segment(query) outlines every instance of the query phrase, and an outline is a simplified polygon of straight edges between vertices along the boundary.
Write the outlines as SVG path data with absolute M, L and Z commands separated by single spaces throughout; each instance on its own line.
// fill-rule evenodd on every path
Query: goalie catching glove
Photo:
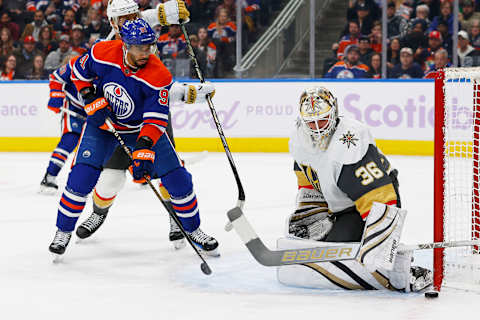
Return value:
M 215 93 L 215 88 L 211 82 L 205 82 L 198 84 L 194 85 L 186 84 L 174 83 L 170 91 L 170 95 L 173 101 L 181 101 L 188 104 L 201 103 L 206 101 L 209 94 L 212 99 Z
M 173 24 L 177 24 L 184 23 L 188 22 L 190 14 L 183 0 L 172 0 L 158 5 L 158 17 L 159 21 L 162 26 L 168 26 Z

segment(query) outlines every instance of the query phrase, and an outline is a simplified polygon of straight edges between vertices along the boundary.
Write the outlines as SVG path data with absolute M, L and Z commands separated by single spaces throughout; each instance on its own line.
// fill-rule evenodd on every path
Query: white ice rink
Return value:
M 438 319 L 480 319 L 480 294 L 446 289 L 437 300 L 426 300 L 422 294 L 405 294 L 385 292 L 361 292 L 327 291 L 285 287 L 276 282 L 275 269 L 261 266 L 250 256 L 235 232 L 225 233 L 226 212 L 236 204 L 237 190 L 225 153 L 210 153 L 206 159 L 189 167 L 193 175 L 200 208 L 203 229 L 220 240 L 221 257 L 207 259 L 214 273 L 210 277 L 201 273 L 199 260 L 189 247 L 175 252 L 168 241 L 168 217 L 151 191 L 129 182 L 117 198 L 106 222 L 95 236 L 81 243 L 73 239 L 61 264 L 54 264 L 47 248 L 53 238 L 59 194 L 52 197 L 36 194 L 49 159 L 50 153 L 0 153 L 0 320 L 33 319 L 80 319 L 84 320 L 109 319 L 196 319 L 240 319 L 272 320 L 283 319 Z M 274 249 L 275 239 L 282 235 L 285 216 L 293 210 L 296 191 L 296 179 L 292 171 L 292 161 L 288 154 L 233 154 L 246 192 L 245 214 L 269 247 Z M 392 164 L 399 169 L 400 189 L 403 207 L 409 211 L 404 232 L 404 243 L 429 242 L 432 238 L 433 159 L 429 157 L 408 157 L 390 156 Z M 431 252 L 423 252 L 416 257 L 419 264 L 431 264 Z M 64 187 L 67 170 L 63 169 L 58 180 Z M 84 220 L 91 211 L 90 200 L 80 220 Z M 193 154 L 183 154 L 185 159 Z

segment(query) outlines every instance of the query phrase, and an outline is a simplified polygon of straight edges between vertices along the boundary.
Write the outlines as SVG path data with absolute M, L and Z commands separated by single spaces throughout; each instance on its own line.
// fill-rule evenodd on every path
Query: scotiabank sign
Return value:
M 261 81 L 257 82 L 247 81 L 215 82 L 216 92 L 213 102 L 226 136 L 235 137 L 288 137 L 293 127 L 298 110 L 299 97 L 303 89 L 319 85 L 327 87 L 337 96 L 340 115 L 348 115 L 368 125 L 376 138 L 388 140 L 432 140 L 434 119 L 434 81 L 424 81 L 314 81 Z M 1 82 L 0 87 L 0 136 L 59 136 L 59 116 L 46 109 L 49 94 L 48 83 L 19 83 Z M 218 133 L 207 103 L 191 105 L 176 103 L 171 106 L 173 128 L 177 137 L 217 137 Z M 470 108 L 472 101 L 471 87 L 462 86 L 446 97 L 452 109 L 452 124 L 455 129 L 467 131 L 471 120 Z

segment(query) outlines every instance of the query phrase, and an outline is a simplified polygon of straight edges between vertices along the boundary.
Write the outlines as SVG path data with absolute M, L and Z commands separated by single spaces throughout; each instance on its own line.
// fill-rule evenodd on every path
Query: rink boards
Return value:
M 434 100 L 434 84 L 432 80 L 320 80 L 223 80 L 215 81 L 216 91 L 213 101 L 231 150 L 235 152 L 288 152 L 288 138 L 294 125 L 298 110 L 298 100 L 303 89 L 319 85 L 327 87 L 337 96 L 340 115 L 348 115 L 362 121 L 371 128 L 379 146 L 388 154 L 433 155 Z M 15 81 L 13 82 L 0 82 L 0 151 L 51 151 L 57 143 L 60 132 L 60 117 L 46 108 L 49 95 L 48 81 Z M 208 106 L 204 104 L 189 105 L 178 103 L 171 106 L 172 122 L 178 150 L 184 152 L 193 151 L 224 151 Z M 469 102 L 466 97 L 471 95 L 459 93 L 452 102 L 460 113 Z M 459 129 L 464 130 L 465 124 L 459 123 Z M 466 121 L 469 117 L 457 117 Z

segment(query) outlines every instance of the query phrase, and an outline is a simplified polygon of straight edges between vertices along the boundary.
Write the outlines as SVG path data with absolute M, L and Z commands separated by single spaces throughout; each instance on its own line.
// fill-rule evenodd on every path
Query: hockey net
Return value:
M 435 162 L 434 176 L 435 180 L 434 205 L 434 242 L 468 241 L 480 239 L 480 102 L 480 68 L 449 68 L 436 73 L 435 82 Z M 434 249 L 434 287 L 439 290 L 443 287 L 450 287 L 469 290 L 480 291 L 480 255 L 478 246 L 466 246 L 446 249 Z

